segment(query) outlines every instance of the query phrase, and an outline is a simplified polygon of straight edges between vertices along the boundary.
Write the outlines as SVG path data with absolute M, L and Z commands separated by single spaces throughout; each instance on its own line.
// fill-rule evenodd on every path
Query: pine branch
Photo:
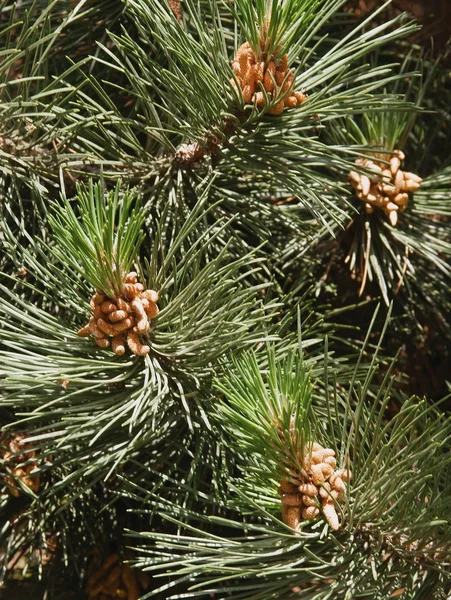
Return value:
M 331 206 L 322 202 L 322 195 L 312 191 L 324 168 L 339 167 L 343 173 L 350 170 L 350 161 L 343 157 L 341 148 L 315 144 L 313 126 L 318 113 L 326 121 L 344 114 L 373 109 L 378 110 L 392 102 L 393 109 L 402 107 L 395 98 L 380 97 L 372 93 L 392 79 L 392 74 L 381 80 L 381 68 L 369 69 L 359 61 L 364 54 L 412 30 L 412 25 L 402 26 L 393 32 L 388 30 L 397 20 L 362 35 L 358 29 L 333 46 L 322 59 L 314 55 L 300 56 L 301 45 L 294 54 L 304 61 L 296 82 L 311 95 L 305 104 L 277 118 L 264 116 L 279 99 L 276 95 L 263 111 L 243 103 L 233 90 L 231 79 L 230 35 L 215 4 L 208 4 L 206 16 L 188 2 L 185 7 L 190 26 L 182 27 L 166 5 L 156 3 L 149 11 L 145 0 L 129 4 L 129 13 L 140 35 L 140 42 L 126 31 L 112 37 L 117 51 L 102 46 L 103 55 L 95 60 L 110 71 L 114 94 L 133 100 L 131 109 L 125 113 L 109 94 L 107 87 L 92 74 L 75 98 L 81 114 L 70 112 L 72 139 L 71 147 L 80 158 L 84 154 L 92 162 L 103 164 L 105 175 L 119 171 L 125 177 L 152 176 L 167 169 L 174 161 L 187 168 L 210 155 L 216 172 L 226 173 L 232 168 L 255 177 L 263 169 L 274 174 L 274 186 L 284 184 L 322 221 L 327 213 L 332 220 L 338 208 L 336 199 Z M 304 28 L 303 46 L 314 45 L 314 37 L 340 3 L 332 3 L 314 13 L 314 3 L 308 2 L 308 13 L 313 19 L 310 24 L 300 14 L 301 8 L 291 1 L 275 13 L 277 22 L 290 14 L 296 15 L 296 23 L 288 29 L 290 39 Z M 76 155 L 64 157 L 72 170 L 80 159 Z M 281 164 L 286 164 L 292 172 L 289 177 L 278 175 Z M 116 84 L 116 74 L 129 79 L 128 85 Z M 100 125 L 94 133 L 90 124 L 93 118 Z M 274 155 L 274 144 L 277 140 L 277 151 Z
M 88 189 L 78 187 L 77 202 L 80 218 L 76 213 L 67 199 L 63 198 L 63 206 L 55 210 L 50 220 L 59 248 L 55 253 L 61 262 L 67 261 L 94 287 L 101 290 L 110 297 L 123 293 L 124 277 L 130 270 L 138 254 L 145 235 L 142 229 L 145 219 L 145 215 L 133 194 L 127 191 L 120 196 L 120 181 L 105 200 L 105 192 L 103 184 L 94 186 L 91 179 Z
M 392 81 L 389 92 L 395 93 L 404 92 L 406 101 L 413 97 L 417 109 L 409 113 L 385 112 L 366 113 L 360 117 L 348 117 L 341 126 L 329 130 L 331 141 L 344 147 L 348 144 L 361 144 L 361 155 L 349 175 L 357 197 L 354 202 L 351 195 L 344 193 L 343 202 L 348 201 L 361 213 L 344 218 L 342 214 L 330 228 L 342 246 L 336 257 L 349 265 L 351 274 L 359 283 L 358 296 L 365 292 L 373 296 L 379 292 L 388 306 L 392 298 L 412 299 L 412 305 L 428 303 L 442 322 L 447 310 L 446 296 L 432 293 L 433 288 L 444 286 L 450 275 L 448 258 L 450 250 L 447 223 L 439 217 L 448 213 L 446 199 L 440 189 L 447 186 L 447 167 L 425 177 L 425 173 L 419 170 L 430 150 L 431 139 L 419 134 L 423 105 L 426 101 L 427 93 L 440 73 L 436 65 L 425 64 L 423 80 Z M 399 197 L 404 203 L 398 207 L 392 198 L 381 198 L 370 205 L 355 181 L 368 177 L 372 190 L 377 188 L 377 177 L 371 168 L 390 169 L 390 159 L 403 147 L 405 151 L 400 169 L 416 179 L 414 195 L 409 198 L 407 194 Z M 285 253 L 285 261 L 311 251 L 312 245 L 303 245 L 294 239 Z M 316 243 L 329 251 L 335 242 L 326 242 L 330 235 L 326 228 L 317 228 Z M 402 67 L 403 71 L 422 64 L 408 55 Z M 432 132 L 436 137 L 444 118 L 437 114 Z M 391 201 L 390 210 L 385 207 L 386 201 Z M 433 183 L 437 177 L 437 191 Z
M 351 384 L 345 394 L 330 386 L 333 400 L 328 403 L 330 418 L 319 427 L 336 441 L 337 455 L 341 461 L 350 451 L 350 465 L 354 475 L 342 514 L 342 530 L 334 534 L 319 521 L 312 525 L 304 523 L 293 537 L 277 517 L 276 483 L 267 478 L 267 488 L 259 486 L 255 478 L 253 463 L 270 473 L 271 454 L 242 454 L 241 467 L 251 489 L 251 480 L 255 481 L 253 495 L 232 485 L 224 507 L 224 517 L 206 515 L 220 505 L 208 497 L 202 514 L 176 507 L 158 496 L 147 496 L 147 504 L 180 528 L 182 533 L 144 532 L 132 534 L 136 541 L 140 565 L 156 575 L 169 577 L 168 581 L 152 591 L 149 598 L 164 591 L 169 599 L 184 590 L 185 597 L 200 597 L 213 593 L 219 597 L 262 599 L 272 595 L 283 598 L 299 597 L 312 598 L 347 598 L 351 594 L 366 597 L 386 598 L 396 591 L 404 598 L 423 597 L 431 593 L 438 598 L 445 598 L 449 578 L 446 567 L 450 541 L 448 523 L 449 515 L 449 439 L 451 421 L 438 415 L 435 408 L 415 399 L 406 400 L 400 411 L 388 424 L 385 420 L 385 410 L 390 398 L 388 379 L 380 386 L 378 398 L 371 406 L 366 399 L 367 387 L 375 373 L 374 369 L 363 386 Z M 249 408 L 248 399 L 252 394 L 254 376 L 242 360 L 232 387 L 226 386 L 232 406 L 220 408 L 230 415 L 236 409 L 250 418 L 228 422 L 238 447 L 248 447 L 250 438 L 257 447 L 262 447 L 261 416 Z M 282 381 L 286 381 L 289 361 L 282 360 L 275 366 Z M 260 400 L 269 406 L 271 401 L 259 393 Z M 239 516 L 246 512 L 252 514 L 253 518 Z M 272 507 L 265 497 L 274 497 Z M 332 579 L 327 578 L 332 568 L 334 575 Z M 287 401 L 295 401 L 291 394 Z M 312 405 L 312 418 L 316 407 Z
M 114 237 L 113 216 L 117 213 L 119 228 L 130 231 L 129 245 L 122 238 L 125 259 L 137 261 L 132 255 L 141 234 L 132 228 L 142 222 L 138 211 L 127 222 L 132 195 L 118 196 L 118 187 L 110 197 L 111 204 L 104 205 L 100 187 L 90 187 L 91 196 L 83 194 L 80 207 L 85 217 L 77 222 L 67 200 L 53 219 L 59 236 L 57 243 L 43 246 L 39 256 L 48 256 L 48 261 L 33 259 L 30 270 L 38 283 L 35 287 L 19 281 L 15 290 L 2 285 L 1 311 L 4 317 L 2 336 L 2 384 L 4 391 L 3 406 L 14 410 L 13 428 L 32 428 L 34 437 L 62 463 L 80 465 L 60 483 L 62 489 L 83 476 L 92 481 L 105 476 L 141 448 L 153 444 L 160 445 L 171 431 L 208 418 L 202 404 L 211 397 L 209 381 L 218 368 L 217 359 L 234 348 L 251 346 L 270 336 L 276 328 L 269 323 L 278 310 L 278 302 L 261 303 L 257 296 L 268 284 L 247 285 L 246 279 L 259 269 L 261 261 L 250 254 L 230 259 L 226 248 L 216 255 L 209 241 L 222 230 L 220 224 L 199 234 L 198 227 L 204 217 L 206 194 L 188 216 L 181 230 L 173 229 L 168 217 L 169 209 L 151 224 L 152 247 L 145 243 L 149 258 L 138 269 L 149 286 L 159 291 L 160 313 L 147 338 L 151 351 L 147 357 L 114 357 L 110 350 L 99 350 L 90 340 L 77 338 L 73 318 L 81 319 L 87 308 L 90 288 L 85 285 L 73 288 L 73 278 L 66 278 L 73 264 L 80 271 L 75 280 L 81 281 L 84 268 L 88 278 L 98 267 L 95 240 L 106 243 L 105 254 L 112 250 Z M 42 298 L 78 298 L 78 311 L 67 310 L 50 315 Z M 54 271 L 51 263 L 64 259 L 63 248 L 73 246 L 82 233 L 84 242 L 78 246 L 71 263 L 59 264 L 59 270 Z M 101 231 L 102 224 L 106 214 L 112 217 Z M 58 277 L 58 291 L 50 292 Z M 32 290 L 34 296 L 30 300 L 24 290 Z M 52 282 L 42 291 L 42 281 Z M 33 254 L 26 251 L 24 259 Z M 47 439 L 51 430 L 52 440 Z

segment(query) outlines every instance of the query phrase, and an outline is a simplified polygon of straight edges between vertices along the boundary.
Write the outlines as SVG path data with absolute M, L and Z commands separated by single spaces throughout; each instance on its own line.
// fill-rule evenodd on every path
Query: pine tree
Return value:
M 420 27 L 408 13 L 392 12 L 389 1 L 358 22 L 343 0 L 20 0 L 0 0 L 0 245 L 1 551 L 3 584 L 11 597 L 112 599 L 117 598 L 269 598 L 446 600 L 451 590 L 451 494 L 449 392 L 446 373 L 430 372 L 449 358 L 450 206 L 450 78 L 445 47 L 439 54 L 410 42 Z

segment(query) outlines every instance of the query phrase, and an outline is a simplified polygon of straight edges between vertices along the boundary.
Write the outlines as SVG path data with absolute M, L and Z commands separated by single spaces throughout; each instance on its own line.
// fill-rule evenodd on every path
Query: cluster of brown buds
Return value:
M 408 192 L 415 192 L 420 186 L 422 179 L 414 173 L 404 172 L 400 169 L 401 162 L 406 157 L 401 150 L 395 150 L 393 155 L 384 157 L 389 163 L 389 167 L 383 163 L 374 161 L 370 159 L 357 159 L 355 163 L 366 168 L 370 173 L 364 174 L 354 171 L 350 172 L 351 183 L 359 199 L 365 202 L 365 209 L 367 213 L 372 213 L 376 207 L 380 209 L 387 215 L 392 226 L 396 226 L 398 219 L 398 213 L 404 211 L 409 200 Z
M 130 272 L 125 278 L 122 297 L 110 298 L 99 290 L 92 296 L 90 303 L 92 314 L 88 324 L 78 331 L 78 336 L 87 336 L 92 335 L 97 345 L 103 348 L 109 347 L 111 337 L 111 347 L 116 355 L 123 355 L 126 350 L 126 343 L 132 354 L 140 356 L 150 353 L 150 347 L 140 341 L 140 335 L 148 332 L 150 325 L 150 320 L 156 318 L 159 312 L 157 304 L 159 294 L 153 290 L 145 290 L 143 284 L 139 283 L 136 272 Z
M 180 4 L 180 0 L 168 0 L 168 4 L 172 12 L 178 21 L 181 21 L 182 17 L 181 9 Z
M 40 472 L 32 473 L 37 467 L 37 452 L 33 449 L 32 443 L 24 443 L 23 440 L 27 438 L 28 434 L 20 433 L 14 435 L 6 441 L 6 446 L 10 448 L 3 455 L 3 459 L 10 473 L 6 478 L 6 482 L 9 492 L 16 498 L 20 496 L 21 492 L 18 480 L 25 486 L 35 493 L 39 492 L 40 480 Z
M 96 550 L 90 563 L 88 570 L 88 577 L 86 587 L 86 591 L 88 595 L 88 600 L 112 600 L 116 599 L 137 600 L 142 596 L 148 586 L 148 578 L 146 574 L 140 571 L 131 569 L 129 565 L 122 562 L 117 553 L 110 554 L 102 560 L 100 552 Z
M 320 509 L 332 530 L 338 530 L 340 525 L 336 509 L 336 503 L 342 500 L 346 489 L 345 482 L 351 480 L 353 474 L 348 470 L 335 470 L 336 462 L 334 449 L 324 448 L 319 444 L 314 442 L 311 449 L 307 448 L 298 457 L 301 468 L 290 481 L 285 479 L 280 482 L 279 492 L 282 503 L 282 520 L 295 530 L 303 520 L 312 520 L 320 514 Z
M 263 108 L 265 104 L 265 91 L 269 99 L 275 98 L 281 92 L 284 98 L 269 110 L 269 114 L 278 115 L 282 113 L 285 107 L 296 107 L 306 100 L 306 96 L 300 92 L 293 91 L 294 75 L 288 67 L 288 54 L 283 54 L 280 60 L 263 52 L 257 57 L 249 43 L 245 42 L 239 48 L 232 64 L 238 82 L 241 88 L 243 97 L 245 103 L 255 103 L 258 108 Z M 236 82 L 232 78 L 232 85 L 236 86 Z

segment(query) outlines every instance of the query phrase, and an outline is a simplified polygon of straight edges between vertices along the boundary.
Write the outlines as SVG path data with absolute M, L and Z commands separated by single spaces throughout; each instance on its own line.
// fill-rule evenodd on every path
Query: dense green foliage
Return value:
M 20 0 L 0 0 L 0 277 L 1 577 L 9 591 L 14 577 L 43 581 L 36 598 L 69 598 L 74 589 L 84 599 L 93 547 L 108 546 L 150 576 L 146 597 L 268 600 L 272 598 L 446 600 L 451 589 L 451 499 L 449 375 L 433 369 L 449 360 L 451 169 L 451 77 L 444 55 L 434 55 L 408 41 L 419 26 L 407 13 L 387 21 L 385 4 L 360 23 L 344 9 L 344 0 Z M 321 515 L 294 530 L 281 517 L 280 481 L 300 466 L 299 448 L 310 448 L 315 441 L 334 450 L 339 467 L 353 472 L 338 507 L 340 526 L 335 532 Z M 350 184 L 350 171 L 366 177 L 370 170 L 359 160 L 376 157 L 385 167 L 398 149 L 405 153 L 402 169 L 423 179 L 394 226 L 379 208 L 369 211 Z M 248 102 L 232 64 L 245 41 L 256 57 L 262 48 L 274 64 L 285 60 L 304 101 L 276 115 L 272 111 L 287 93 L 272 73 L 262 89 L 264 107 Z M 105 317 L 123 305 L 149 348 L 140 356 L 129 343 L 123 355 L 96 343 L 117 326 Z M 138 329 L 139 304 L 124 279 L 132 271 L 144 290 L 158 291 L 158 315 L 149 317 L 149 329 Z M 101 301 L 117 303 L 108 314 Z M 89 336 L 76 335 L 88 322 Z

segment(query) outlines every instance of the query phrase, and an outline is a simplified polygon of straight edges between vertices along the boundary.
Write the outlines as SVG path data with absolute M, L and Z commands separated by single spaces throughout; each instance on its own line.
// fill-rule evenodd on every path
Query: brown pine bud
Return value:
M 119 335 L 113 337 L 112 340 L 111 345 L 112 343 L 112 349 L 116 355 L 120 356 L 124 354 L 125 352 L 125 342 L 123 334 L 119 334 Z
M 274 80 L 273 78 L 275 74 L 275 66 L 273 61 L 271 61 L 268 65 L 264 76 L 263 83 L 266 92 L 271 93 L 274 89 Z
M 294 94 L 295 98 L 296 97 L 298 104 L 299 105 L 306 101 L 307 97 L 307 96 L 302 93 L 298 91 L 295 91 Z
M 372 172 L 377 176 L 381 176 L 382 174 L 382 168 L 378 165 L 371 161 L 367 161 L 367 162 L 366 166 L 371 169 Z
M 232 64 L 232 68 L 233 70 L 237 76 L 241 76 L 241 66 L 239 62 L 240 61 L 234 61 Z M 231 81 L 234 82 L 233 78 Z
M 332 499 L 337 500 L 341 499 L 343 496 L 343 492 L 342 492 L 338 490 L 332 489 L 330 493 Z
M 400 167 L 401 163 L 401 162 L 400 158 L 396 155 L 392 156 L 389 162 L 390 162 L 390 170 L 392 175 L 395 176 Z
M 249 46 L 250 45 L 246 42 L 239 48 L 237 52 L 236 59 L 240 66 L 240 73 L 241 77 L 245 77 L 250 66 L 252 61 L 253 53 Z
M 8 478 L 7 480 L 8 484 L 8 490 L 13 497 L 19 498 L 20 496 L 20 490 L 16 487 L 12 478 Z
M 112 336 L 115 336 L 117 332 L 115 330 L 112 325 L 101 318 L 100 318 L 98 319 L 97 320 L 97 325 L 99 330 L 104 334 Z
M 127 317 L 127 313 L 125 311 L 121 310 L 114 310 L 116 311 L 110 313 L 108 317 L 110 322 L 115 323 L 124 319 Z
M 293 81 L 290 81 L 288 78 L 287 80 L 283 86 L 283 90 L 282 90 L 284 94 L 291 94 L 293 87 Z
M 313 464 L 320 464 L 322 461 L 323 455 L 322 453 L 323 449 L 320 450 L 312 452 L 311 458 Z
M 403 175 L 404 179 L 413 181 L 416 183 L 421 184 L 423 180 L 422 179 L 422 178 L 415 174 L 410 172 L 404 172 Z
M 103 582 L 103 586 L 104 590 L 111 586 L 116 589 L 119 584 L 122 572 L 122 564 L 117 564 L 108 574 Z
M 318 465 L 311 465 L 312 477 L 313 483 L 316 485 L 325 481 L 324 475 L 322 469 L 322 465 L 320 464 L 316 464 Z
M 127 343 L 132 353 L 138 356 L 142 356 L 148 354 L 150 351 L 150 347 L 144 344 L 142 344 L 137 333 L 129 330 L 127 333 Z
M 253 97 L 253 100 L 256 104 L 258 108 L 263 108 L 265 104 L 265 98 L 263 92 L 259 91 L 260 92 L 255 93 Z
M 103 313 L 101 309 L 101 304 L 97 304 L 93 301 L 92 297 L 90 301 L 90 305 L 92 312 L 92 316 L 96 319 L 103 316 Z
M 272 107 L 268 112 L 272 115 L 278 115 L 282 113 L 284 108 L 284 104 L 283 100 Z
M 284 72 L 287 70 L 288 66 L 288 56 L 285 52 L 285 54 L 283 54 L 280 60 L 280 62 L 278 66 L 278 69 L 280 69 L 280 71 Z
M 127 588 L 128 595 L 127 600 L 139 600 L 141 593 L 140 593 L 137 580 L 132 570 L 129 565 L 125 564 L 124 567 L 122 578 L 126 588 Z
M 265 70 L 265 61 L 261 61 L 256 65 L 257 67 L 255 75 L 255 83 L 259 82 L 259 81 L 263 82 Z
M 390 170 L 384 168 L 382 172 L 383 182 L 383 183 L 387 183 L 390 184 L 392 180 L 392 175 Z
M 282 493 L 281 495 L 281 499 L 283 504 L 289 506 L 299 506 L 302 504 L 301 495 L 294 493 Z
M 344 492 L 345 490 L 345 485 L 342 479 L 339 475 L 335 474 L 330 478 L 330 483 L 333 489 L 339 492 Z
M 404 184 L 404 178 L 402 170 L 398 170 L 394 179 L 395 195 L 399 193 L 401 190 Z
M 336 474 L 340 476 L 343 480 L 344 481 L 349 481 L 351 480 L 353 476 L 351 471 L 347 469 L 342 469 L 337 471 L 336 470 Z
M 308 495 L 303 495 L 301 499 L 302 499 L 302 503 L 306 506 L 317 506 L 317 502 L 316 498 Z
M 176 17 L 177 21 L 181 21 L 182 17 L 181 9 L 180 4 L 180 0 L 168 0 L 168 4 L 174 16 Z
M 244 103 L 247 104 L 251 102 L 254 90 L 254 86 L 248 85 L 243 88 L 242 93 Z
M 305 508 L 302 511 L 301 515 L 304 520 L 311 520 L 315 518 L 319 513 L 319 509 L 313 506 L 309 506 Z
M 102 304 L 106 299 L 106 295 L 105 295 L 101 293 L 97 292 L 92 296 L 91 300 L 95 303 L 93 304 Z
M 97 319 L 96 321 L 95 317 L 91 317 L 89 321 L 88 325 L 91 335 L 92 335 L 96 338 L 101 339 L 105 337 L 104 334 L 99 328 L 97 324 Z
M 319 490 L 319 494 L 321 498 L 326 499 L 330 496 L 331 489 L 331 485 L 327 482 L 325 482 L 320 486 Z
M 278 493 L 281 495 L 285 493 L 288 494 L 292 494 L 296 493 L 297 487 L 286 479 L 280 481 L 280 485 L 278 489 Z
M 301 510 L 299 506 L 294 506 L 282 505 L 282 519 L 284 523 L 293 529 L 296 529 L 299 525 L 301 521 Z
M 159 308 L 156 304 L 145 299 L 143 299 L 142 302 L 143 306 L 148 318 L 150 319 L 154 319 L 158 316 L 159 312 Z
M 327 502 L 322 505 L 322 510 L 324 515 L 330 526 L 334 530 L 339 530 L 339 522 L 335 507 L 332 502 Z
M 367 196 L 370 192 L 371 182 L 368 176 L 362 174 L 360 178 L 360 183 L 362 190 L 362 192 L 363 196 Z
M 398 205 L 391 201 L 389 201 L 386 205 L 386 210 L 391 211 L 398 211 L 399 209 Z
M 337 467 L 336 466 L 336 458 L 333 456 L 326 456 L 323 462 L 329 465 L 333 468 Z
M 275 74 L 275 78 L 277 86 L 281 86 L 284 80 L 286 75 L 285 71 L 281 71 L 278 69 L 276 69 Z
M 103 313 L 108 314 L 112 312 L 117 310 L 117 305 L 109 300 L 108 300 L 103 302 L 100 306 L 101 309 Z
M 153 290 L 146 290 L 142 292 L 141 297 L 141 298 L 145 298 L 152 302 L 156 303 L 157 302 L 159 297 L 157 292 Z
M 129 329 L 135 325 L 135 320 L 133 316 L 129 316 L 124 319 L 113 325 L 112 326 L 114 333 L 113 335 L 117 335 L 117 334 L 126 330 Z
M 420 183 L 417 182 L 413 180 L 409 179 L 410 180 L 404 180 L 404 184 L 403 189 L 408 192 L 414 192 L 420 187 Z
M 125 311 L 128 315 L 130 312 L 130 306 L 128 302 L 127 302 L 122 298 L 117 298 L 116 302 L 118 310 Z
M 106 348 L 109 347 L 110 343 L 108 339 L 106 338 L 97 338 L 97 337 L 93 339 L 97 345 L 102 348 Z
M 289 96 L 285 98 L 284 103 L 288 108 L 291 108 L 296 107 L 298 103 L 296 98 L 293 94 L 293 96 Z
M 393 200 L 399 207 L 401 212 L 403 212 L 407 206 L 409 197 L 407 193 L 398 193 L 393 199 Z
M 127 283 L 125 284 L 124 285 L 124 294 L 127 299 L 130 300 L 136 297 L 139 293 L 139 291 L 135 288 L 135 284 L 131 284 Z
M 397 225 L 398 218 L 398 214 L 396 211 L 392 210 L 388 212 L 388 216 L 390 224 L 394 227 Z
M 381 188 L 384 194 L 385 194 L 390 197 L 396 194 L 396 189 L 394 185 L 390 184 L 382 184 Z
M 243 79 L 242 85 L 244 90 L 244 87 L 249 86 L 253 89 L 251 90 L 254 91 L 256 79 L 257 71 L 257 65 L 253 65 L 249 67 L 247 72 Z
M 318 489 L 316 485 L 309 483 L 307 484 L 301 484 L 298 488 L 301 494 L 306 495 L 313 497 L 318 495 Z
M 131 308 L 135 314 L 136 318 L 136 331 L 139 333 L 145 333 L 149 330 L 149 325 L 148 318 L 141 301 L 139 298 L 136 298 L 131 301 Z
M 78 330 L 77 335 L 84 337 L 89 336 L 91 333 L 90 327 L 89 324 L 87 325 Z

